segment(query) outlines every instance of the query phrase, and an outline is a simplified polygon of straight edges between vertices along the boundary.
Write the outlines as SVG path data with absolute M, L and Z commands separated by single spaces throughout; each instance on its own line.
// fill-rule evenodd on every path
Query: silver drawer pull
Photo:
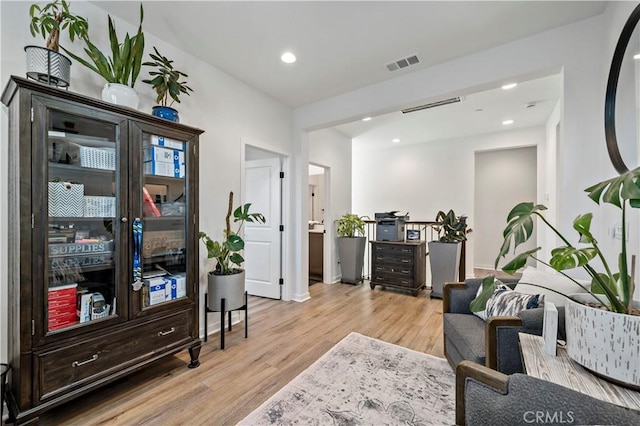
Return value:
M 409 263 L 412 261 L 407 259 L 402 259 L 402 263 Z
M 408 274 L 412 271 L 408 270 L 402 270 L 402 273 L 407 274 Z
M 98 354 L 94 354 L 90 359 L 80 362 L 79 361 L 75 361 L 71 364 L 74 368 L 96 361 L 98 358 Z
M 162 331 L 158 332 L 158 336 L 165 336 L 175 332 L 175 327 L 172 327 L 169 331 L 163 332 Z

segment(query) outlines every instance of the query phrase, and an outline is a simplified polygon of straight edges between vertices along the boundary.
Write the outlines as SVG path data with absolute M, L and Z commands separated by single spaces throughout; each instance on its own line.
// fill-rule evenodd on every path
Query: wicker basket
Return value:
M 116 197 L 96 196 L 84 196 L 84 217 L 116 217 Z
M 108 170 L 115 170 L 116 166 L 116 152 L 115 148 L 107 147 L 90 147 L 71 142 L 68 142 L 67 151 L 70 157 L 72 164 L 79 164 L 81 167 Z

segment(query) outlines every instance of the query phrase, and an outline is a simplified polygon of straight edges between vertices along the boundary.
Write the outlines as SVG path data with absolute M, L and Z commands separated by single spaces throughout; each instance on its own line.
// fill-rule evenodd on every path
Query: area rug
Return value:
M 446 360 L 352 332 L 238 424 L 243 425 L 367 425 L 455 425 L 455 374 Z

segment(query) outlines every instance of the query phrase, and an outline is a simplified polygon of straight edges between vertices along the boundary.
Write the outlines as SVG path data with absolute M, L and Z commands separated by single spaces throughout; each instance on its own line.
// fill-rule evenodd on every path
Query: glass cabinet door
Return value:
M 144 310 L 163 304 L 170 303 L 187 297 L 187 210 L 186 206 L 187 196 L 187 160 L 186 141 L 142 131 L 142 179 L 139 197 L 142 212 L 141 227 L 137 231 L 134 226 L 134 237 L 140 246 L 138 258 L 134 258 L 134 268 L 139 264 L 137 273 L 141 275 L 142 285 L 137 309 Z M 136 235 L 141 232 L 141 237 Z
M 120 199 L 117 146 L 120 128 L 116 123 L 53 109 L 47 109 L 45 113 L 45 153 L 46 160 L 44 202 L 43 208 L 46 212 L 46 226 L 44 247 L 46 270 L 44 294 L 45 312 L 44 319 L 47 332 L 76 328 L 100 322 L 107 318 L 117 316 L 120 302 L 117 285 L 117 253 L 122 249 L 120 240 L 117 236 Z

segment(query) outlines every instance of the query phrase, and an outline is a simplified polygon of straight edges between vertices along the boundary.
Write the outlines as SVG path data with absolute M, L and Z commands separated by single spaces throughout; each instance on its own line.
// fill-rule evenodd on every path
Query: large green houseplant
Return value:
M 450 282 L 457 281 L 461 254 L 461 246 L 460 242 L 466 240 L 468 231 L 467 227 L 466 216 L 458 216 L 452 209 L 447 212 L 439 211 L 436 216 L 435 221 L 437 224 L 433 228 L 438 234 L 438 239 L 428 243 L 429 251 L 429 259 L 431 271 L 431 290 L 430 297 L 442 298 L 443 287 L 446 282 Z
M 106 55 L 91 41 L 89 36 L 84 37 L 85 46 L 84 51 L 90 60 L 83 59 L 63 47 L 61 48 L 74 59 L 99 75 L 107 81 L 102 94 L 103 100 L 136 108 L 138 101 L 137 95 L 133 89 L 141 69 L 145 41 L 142 26 L 144 13 L 142 4 L 140 4 L 140 20 L 136 35 L 130 36 L 127 32 L 122 40 L 118 37 L 114 23 L 110 15 L 108 15 L 108 33 L 111 56 Z M 132 90 L 126 90 L 127 85 Z
M 155 68 L 149 73 L 152 78 L 143 80 L 143 82 L 151 85 L 157 94 L 156 100 L 157 106 L 153 107 L 152 114 L 172 121 L 179 121 L 178 113 L 175 109 L 171 108 L 174 102 L 180 103 L 179 97 L 183 94 L 189 96 L 193 90 L 187 85 L 186 81 L 181 81 L 181 77 L 188 77 L 188 75 L 174 68 L 173 61 L 160 54 L 156 47 L 153 47 L 155 53 L 149 55 L 154 60 L 145 62 L 141 65 Z
M 225 297 L 225 310 L 237 309 L 244 304 L 243 298 L 245 286 L 244 271 L 241 267 L 244 259 L 241 253 L 245 245 L 244 241 L 239 234 L 245 222 L 256 223 L 265 223 L 266 219 L 262 213 L 250 213 L 251 202 L 233 209 L 233 192 L 229 192 L 228 209 L 225 221 L 226 226 L 223 232 L 223 240 L 212 240 L 205 232 L 199 231 L 199 238 L 204 244 L 207 250 L 207 257 L 215 260 L 215 269 L 208 273 L 208 308 L 214 311 L 221 311 L 221 299 Z M 233 215 L 233 222 L 239 224 L 235 232 L 231 226 L 231 219 Z
M 30 32 L 34 38 L 39 34 L 46 39 L 46 48 L 35 46 L 26 46 L 25 50 L 27 57 L 27 75 L 36 80 L 60 87 L 65 87 L 69 86 L 70 70 L 70 60 L 63 55 L 59 53 L 61 32 L 66 32 L 71 42 L 76 38 L 86 39 L 89 26 L 86 19 L 71 12 L 68 3 L 64 0 L 55 0 L 43 6 L 36 3 L 32 4 L 29 9 L 30 25 Z
M 510 212 L 507 219 L 508 224 L 503 233 L 504 241 L 495 262 L 496 269 L 500 260 L 517 247 L 530 239 L 534 232 L 534 219 L 538 219 L 555 233 L 564 244 L 551 250 L 551 258 L 546 261 L 537 255 L 540 247 L 520 253 L 502 267 L 503 272 L 513 273 L 524 266 L 529 258 L 554 269 L 588 292 L 589 296 L 563 294 L 552 288 L 547 289 L 569 298 L 567 306 L 567 349 L 570 356 L 579 363 L 590 369 L 632 386 L 640 387 L 640 338 L 638 334 L 640 327 L 640 312 L 634 304 L 633 297 L 635 285 L 630 273 L 630 259 L 627 247 L 627 208 L 640 208 L 640 167 L 616 177 L 596 184 L 585 190 L 594 202 L 611 204 L 620 209 L 623 236 L 620 240 L 620 251 L 614 264 L 608 262 L 591 230 L 592 213 L 579 215 L 573 222 L 573 229 L 579 234 L 576 246 L 543 216 L 542 212 L 547 207 L 529 202 L 517 204 Z M 591 277 L 591 284 L 588 288 L 564 271 L 581 268 Z M 606 359 L 595 354 L 608 354 Z M 538 284 L 526 283 L 540 287 L 548 288 Z M 617 271 L 612 265 L 617 265 Z
M 337 242 L 340 266 L 341 266 L 341 282 L 355 284 L 363 281 L 364 252 L 366 244 L 366 238 L 364 237 L 366 216 L 360 216 L 348 213 L 335 221 L 336 225 L 336 230 L 338 237 Z

